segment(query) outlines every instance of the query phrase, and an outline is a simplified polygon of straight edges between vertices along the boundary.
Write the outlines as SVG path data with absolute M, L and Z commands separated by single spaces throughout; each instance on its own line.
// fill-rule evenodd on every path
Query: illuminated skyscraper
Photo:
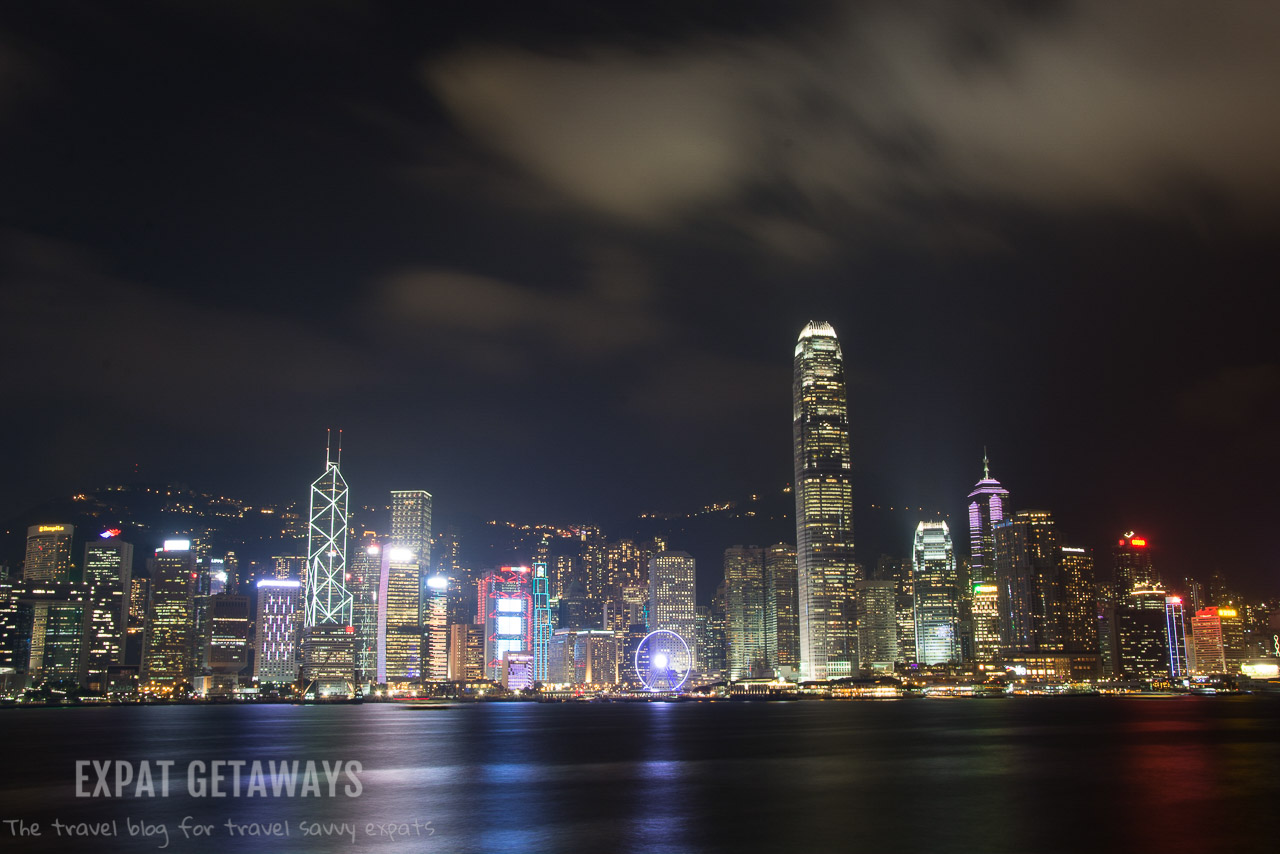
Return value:
M 787 544 L 776 544 L 765 549 L 765 636 L 766 664 L 772 668 L 784 667 L 799 668 L 799 631 L 797 598 L 798 594 L 796 551 L 794 547 Z
M 856 617 L 854 611 L 855 586 L 861 575 L 854 561 L 850 445 L 842 353 L 833 328 L 825 322 L 810 322 L 799 336 L 794 355 L 793 398 L 793 430 L 797 541 L 799 627 L 802 678 L 818 680 L 850 676 L 856 668 Z
M 502 567 L 485 574 L 481 581 L 479 597 L 484 628 L 484 642 L 485 678 L 497 681 L 503 679 L 504 657 L 509 653 L 526 653 L 532 656 L 533 634 L 533 599 L 531 587 L 531 571 L 529 567 Z
M 380 588 L 382 561 L 382 549 L 375 536 L 368 534 L 360 539 L 353 552 L 348 578 L 348 587 L 353 599 L 354 648 L 353 653 L 355 680 L 358 685 L 367 685 L 378 681 L 378 639 Z
M 1153 566 L 1151 551 L 1147 538 L 1131 531 L 1124 534 L 1119 540 L 1113 554 L 1114 560 L 1114 583 L 1116 596 L 1123 597 L 1136 588 L 1149 589 L 1160 584 L 1160 579 Z
M 896 600 L 897 600 L 896 582 L 892 579 L 882 580 L 865 580 L 858 583 L 858 619 L 859 661 L 862 672 L 883 672 L 892 673 L 898 657 Z
M 1200 675 L 1221 674 L 1227 672 L 1222 626 L 1218 608 L 1212 606 L 1198 610 L 1192 618 L 1192 640 L 1195 662 L 1195 674 Z
M 761 675 L 765 663 L 764 564 L 764 551 L 756 547 L 735 546 L 726 550 L 724 556 L 724 575 L 727 595 L 729 679 L 734 680 Z
M 1166 613 L 1167 643 L 1169 651 L 1169 675 L 1174 678 L 1190 676 L 1187 645 L 1185 635 L 1185 623 L 1183 603 L 1180 596 L 1166 596 Z
M 482 679 L 484 672 L 484 626 L 474 623 L 450 625 L 449 666 L 449 680 L 458 682 Z
M 424 490 L 391 490 L 391 527 L 389 547 L 409 550 L 416 556 L 425 573 L 429 572 L 431 564 L 432 495 Z
M 296 615 L 301 609 L 301 581 L 285 579 L 263 579 L 257 582 L 258 607 L 257 612 L 254 671 L 254 679 L 261 684 L 281 684 L 294 682 L 298 678 L 299 662 L 296 626 Z
M 1136 587 L 1120 600 L 1116 608 L 1118 663 L 1121 677 L 1128 679 L 1141 679 L 1169 675 L 1171 655 L 1169 644 L 1169 630 L 1166 606 L 1166 593 L 1158 587 Z
M 533 641 L 534 663 L 534 677 L 537 682 L 548 682 L 549 647 L 553 626 L 549 592 L 548 564 L 545 556 L 533 562 L 533 589 L 534 611 Z
M 1065 642 L 1064 586 L 1061 580 L 1060 555 L 1054 522 L 1048 512 L 1024 509 L 994 525 L 996 577 L 999 599 L 1003 646 L 1021 652 L 1063 651 Z
M 1094 650 L 1098 648 L 1097 601 L 1095 593 L 1093 554 L 1089 549 L 1064 545 L 1060 547 L 1060 570 L 1063 588 L 1065 629 L 1064 641 L 1066 648 L 1075 651 Z
M 28 527 L 23 581 L 30 581 L 61 583 L 70 581 L 72 539 L 74 535 L 74 526 L 67 524 L 41 524 Z
M 303 676 L 314 684 L 317 694 L 343 692 L 343 683 L 350 685 L 354 676 L 354 652 L 353 599 L 346 585 L 346 566 L 348 487 L 340 471 L 341 431 L 337 459 L 332 459 L 326 446 L 326 471 L 311 485 L 308 537 L 308 558 L 306 579 L 303 642 Z
M 944 522 L 919 522 L 914 539 L 912 568 L 914 587 L 914 608 L 917 661 L 927 665 L 959 662 L 959 590 L 956 564 L 948 525 Z
M 144 656 L 144 680 L 157 690 L 174 690 L 191 683 L 194 636 L 194 599 L 197 577 L 195 553 L 190 549 L 190 540 L 167 540 L 150 563 L 151 585 Z
M 125 638 L 128 624 L 129 596 L 132 579 L 133 545 L 119 540 L 119 530 L 109 530 L 85 545 L 84 582 L 89 589 L 93 605 L 92 621 L 97 639 L 94 644 L 104 648 L 110 664 L 124 664 Z
M 421 655 L 422 665 L 422 677 L 423 681 L 442 682 L 448 680 L 448 577 L 441 575 L 430 575 L 427 580 L 427 596 L 423 608 Z
M 988 664 L 997 659 L 1000 643 L 999 595 L 995 567 L 995 543 L 994 526 L 1005 519 L 1011 511 L 1009 492 L 990 475 L 988 458 L 984 448 L 983 475 L 969 495 L 968 515 L 969 519 L 970 575 L 975 657 L 980 664 Z
M 685 551 L 666 551 L 657 554 L 650 560 L 649 573 L 649 631 L 661 629 L 671 631 L 680 636 L 687 645 L 692 656 L 696 651 L 696 618 L 695 614 L 696 572 L 696 563 L 694 558 Z
M 411 549 L 399 547 L 383 548 L 378 603 L 378 682 L 401 683 L 419 679 L 422 675 L 421 649 L 422 645 L 421 613 L 422 609 L 421 564 Z

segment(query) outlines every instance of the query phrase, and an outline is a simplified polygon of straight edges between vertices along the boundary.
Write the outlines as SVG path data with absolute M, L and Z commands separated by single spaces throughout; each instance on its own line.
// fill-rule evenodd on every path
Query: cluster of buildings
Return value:
M 906 558 L 883 556 L 869 569 L 855 559 L 850 441 L 842 352 L 831 325 L 811 322 L 799 336 L 794 355 L 793 420 L 795 543 L 732 546 L 723 553 L 724 576 L 707 605 L 698 606 L 696 561 L 663 540 L 613 540 L 596 526 L 541 527 L 527 563 L 477 571 L 462 564 L 457 535 L 432 532 L 432 495 L 422 488 L 390 492 L 388 520 L 379 532 L 351 523 L 340 448 L 310 487 L 305 554 L 283 555 L 246 573 L 232 551 L 217 559 L 198 538 L 166 540 L 145 557 L 145 574 L 134 576 L 134 547 L 114 528 L 102 532 L 73 557 L 74 528 L 64 523 L 31 527 L 21 577 L 0 573 L 0 695 L 33 690 L 161 698 L 243 696 L 461 695 L 536 690 L 570 696 L 588 691 L 676 691 L 716 684 L 830 686 L 832 695 L 853 695 L 887 677 L 937 683 L 990 681 L 1166 683 L 1234 674 L 1274 677 L 1280 656 L 1280 610 L 1247 606 L 1214 575 L 1205 581 L 1162 579 L 1148 539 L 1129 531 L 1110 549 L 1108 579 L 1099 578 L 1093 551 L 1066 538 L 1048 511 L 1014 508 L 1009 491 L 991 476 L 988 461 L 968 497 L 968 557 L 957 556 L 950 526 L 940 518 L 919 521 Z

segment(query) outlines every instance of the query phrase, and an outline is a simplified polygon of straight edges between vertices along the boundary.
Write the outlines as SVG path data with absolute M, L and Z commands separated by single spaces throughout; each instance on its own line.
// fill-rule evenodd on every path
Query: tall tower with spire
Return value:
M 801 333 L 794 352 L 793 412 L 800 658 L 802 678 L 819 680 L 854 675 L 858 669 L 856 638 L 855 586 L 862 578 L 854 560 L 853 541 L 850 443 L 842 353 L 834 329 L 826 322 L 810 322 Z
M 317 693 L 341 693 L 349 690 L 354 678 L 354 657 L 353 598 L 346 584 L 346 566 L 348 487 L 340 471 L 341 435 L 340 430 L 336 459 L 331 453 L 331 432 L 326 444 L 325 472 L 311 484 L 303 636 L 303 679 L 314 684 Z
M 996 659 L 1000 643 L 999 589 L 996 578 L 994 552 L 995 546 L 994 526 L 1011 514 L 1009 492 L 991 477 L 987 452 L 984 446 L 983 475 L 969 495 L 969 527 L 973 625 L 975 654 L 979 664 L 988 664 Z

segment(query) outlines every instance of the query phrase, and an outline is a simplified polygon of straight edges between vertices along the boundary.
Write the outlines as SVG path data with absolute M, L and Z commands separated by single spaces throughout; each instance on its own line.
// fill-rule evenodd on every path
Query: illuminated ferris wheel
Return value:
M 655 692 L 674 692 L 679 690 L 687 679 L 693 663 L 688 645 L 680 635 L 672 631 L 659 629 L 652 632 L 643 639 L 635 651 L 635 673 L 647 690 Z

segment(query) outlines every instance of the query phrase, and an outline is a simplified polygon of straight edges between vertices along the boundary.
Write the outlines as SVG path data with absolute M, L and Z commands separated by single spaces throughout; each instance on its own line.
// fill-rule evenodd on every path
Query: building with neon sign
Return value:
M 804 679 L 820 680 L 851 676 L 856 668 L 856 617 L 854 611 L 855 585 L 862 577 L 854 558 L 850 444 L 842 352 L 833 327 L 826 322 L 810 322 L 801 332 L 794 351 L 793 394 L 794 481 L 801 674 Z
M 1221 619 L 1218 607 L 1206 607 L 1195 612 L 1192 618 L 1192 645 L 1194 653 L 1194 671 L 1196 675 L 1210 675 L 1226 673 L 1227 669 Z
M 1149 589 L 1160 584 L 1160 577 L 1156 572 L 1152 561 L 1151 548 L 1146 537 L 1129 531 L 1119 538 L 1113 552 L 1114 582 L 1115 595 L 1121 597 L 1138 588 Z
M 996 660 L 999 653 L 1001 629 L 999 611 L 999 589 L 996 576 L 994 526 L 1004 520 L 1011 512 L 1010 493 L 990 475 L 989 459 L 984 448 L 983 475 L 968 495 L 968 509 L 972 614 L 975 658 L 979 663 L 988 664 Z
M 505 654 L 509 652 L 533 653 L 533 616 L 532 573 L 530 567 L 514 567 L 506 566 L 486 573 L 481 580 L 479 588 L 479 604 L 484 626 L 484 644 L 485 678 L 496 681 L 503 680 Z
M 45 582 L 58 583 L 70 581 L 70 574 L 72 559 L 72 542 L 74 535 L 74 525 L 47 523 L 29 526 L 27 533 L 23 580 L 29 582 Z
M 1174 678 L 1190 676 L 1190 668 L 1188 660 L 1188 650 L 1185 634 L 1185 622 L 1182 598 L 1177 596 L 1166 596 L 1165 600 L 1167 645 L 1169 650 L 1169 675 Z

